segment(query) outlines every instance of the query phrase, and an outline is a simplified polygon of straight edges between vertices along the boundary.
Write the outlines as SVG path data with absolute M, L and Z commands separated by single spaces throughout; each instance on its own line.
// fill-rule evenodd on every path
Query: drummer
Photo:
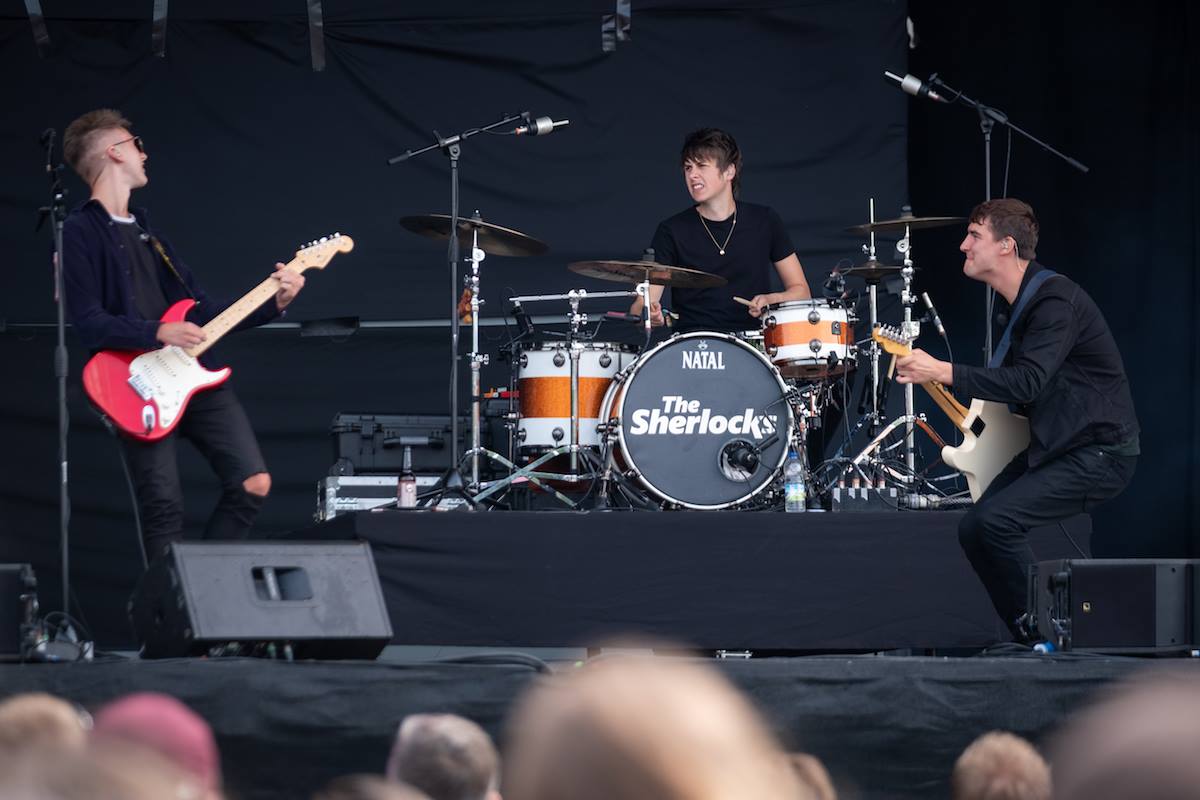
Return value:
M 680 316 L 675 328 L 682 332 L 701 330 L 734 332 L 757 326 L 745 316 L 759 317 L 769 304 L 811 298 L 809 287 L 789 236 L 778 213 L 769 207 L 737 200 L 743 158 L 733 137 L 717 128 L 704 128 L 687 135 L 680 153 L 684 182 L 695 204 L 660 223 L 652 241 L 656 261 L 661 264 L 694 268 L 720 275 L 729 281 L 724 287 L 700 289 L 672 288 L 672 311 Z M 664 286 L 651 286 L 651 314 L 654 325 L 663 324 L 661 298 Z M 773 265 L 785 288 L 780 292 L 771 292 L 770 270 Z M 630 310 L 633 315 L 642 313 L 642 298 L 637 298 Z M 751 299 L 749 308 L 734 302 L 734 295 Z

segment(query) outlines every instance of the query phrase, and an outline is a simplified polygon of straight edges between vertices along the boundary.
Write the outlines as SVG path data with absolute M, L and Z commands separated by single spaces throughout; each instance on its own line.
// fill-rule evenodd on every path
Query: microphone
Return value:
M 949 102 L 935 91 L 926 83 L 911 74 L 906 74 L 903 78 L 886 70 L 883 75 L 899 84 L 902 90 L 911 95 L 918 97 L 925 97 L 936 102 L 945 103 Z
M 519 301 L 513 301 L 513 313 L 516 320 L 522 336 L 531 335 L 536 331 L 531 319 Z
M 537 136 L 550 134 L 557 128 L 566 126 L 570 124 L 569 120 L 554 121 L 549 116 L 542 116 L 535 119 L 530 119 L 526 114 L 526 124 L 518 126 L 513 132 L 517 136 L 524 135 Z
M 923 292 L 921 296 L 923 301 L 927 308 L 937 331 L 943 339 L 947 338 L 946 330 L 927 292 Z
M 752 475 L 757 471 L 761 461 L 760 452 L 750 442 L 740 439 L 727 443 L 723 448 L 723 454 L 728 464 L 738 467 Z
M 39 143 L 46 151 L 46 172 L 51 173 L 54 171 L 52 154 L 56 137 L 56 130 L 53 128 L 47 128 L 41 134 L 39 138 Z

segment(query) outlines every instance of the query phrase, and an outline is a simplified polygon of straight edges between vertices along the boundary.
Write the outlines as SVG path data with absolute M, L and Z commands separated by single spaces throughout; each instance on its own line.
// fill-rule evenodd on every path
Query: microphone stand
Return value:
M 441 150 L 449 160 L 451 212 L 449 243 L 447 256 L 451 283 L 451 333 L 450 406 L 451 450 L 456 455 L 432 492 L 433 496 L 440 497 L 448 494 L 460 497 L 474 507 L 474 500 L 469 494 L 458 464 L 458 372 L 460 325 L 458 310 L 458 266 L 460 255 L 458 235 L 459 211 L 459 164 L 462 142 L 475 135 L 491 131 L 521 121 L 529 121 L 530 114 L 507 115 L 502 119 L 483 127 L 469 129 L 444 139 L 435 129 L 436 142 L 417 150 L 410 150 L 386 160 L 389 167 L 434 150 Z
M 70 615 L 69 552 L 69 532 L 70 512 L 68 448 L 69 417 L 67 403 L 67 379 L 69 371 L 68 355 L 65 343 L 65 305 L 63 270 L 64 261 L 63 228 L 65 217 L 65 197 L 67 193 L 61 180 L 62 164 L 54 165 L 53 155 L 55 134 L 52 129 L 44 132 L 42 142 L 45 147 L 45 170 L 50 181 L 51 205 L 39 208 L 38 229 L 48 217 L 51 221 L 54 246 L 54 287 L 56 306 L 56 327 L 57 339 L 54 356 L 54 367 L 57 386 L 60 527 L 60 538 L 62 585 L 62 612 Z
M 973 99 L 946 84 L 934 73 L 928 78 L 928 83 L 942 90 L 943 97 L 950 103 L 961 103 L 977 111 L 984 142 L 985 174 L 985 200 L 992 199 L 991 160 L 991 138 L 994 125 L 998 123 L 1006 126 L 1083 173 L 1089 173 L 1089 167 L 1053 147 L 1010 121 L 1007 114 L 995 108 Z M 985 300 L 986 323 L 984 352 L 985 356 L 984 365 L 990 363 L 993 350 L 992 315 L 995 291 L 988 285 Z

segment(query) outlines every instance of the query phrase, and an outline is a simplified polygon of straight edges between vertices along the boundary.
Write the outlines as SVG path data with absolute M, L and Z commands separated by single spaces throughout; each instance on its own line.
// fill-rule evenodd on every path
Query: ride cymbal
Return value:
M 903 216 L 895 219 L 877 221 L 845 228 L 846 232 L 859 234 L 878 233 L 903 233 L 906 226 L 911 230 L 949 226 L 965 222 L 965 217 L 943 216 L 918 217 L 912 216 Z
M 695 269 L 660 264 L 650 261 L 596 260 L 568 263 L 568 270 L 589 277 L 625 283 L 638 283 L 647 279 L 651 284 L 686 288 L 710 288 L 725 285 L 728 281 L 721 276 Z
M 545 243 L 522 232 L 484 221 L 477 217 L 461 217 L 458 222 L 458 239 L 460 245 L 468 248 L 472 245 L 473 231 L 478 231 L 478 247 L 489 255 L 508 256 L 533 256 L 545 254 L 549 249 Z M 432 239 L 448 239 L 452 219 L 447 214 L 427 214 L 403 217 L 399 221 L 402 226 L 412 232 Z

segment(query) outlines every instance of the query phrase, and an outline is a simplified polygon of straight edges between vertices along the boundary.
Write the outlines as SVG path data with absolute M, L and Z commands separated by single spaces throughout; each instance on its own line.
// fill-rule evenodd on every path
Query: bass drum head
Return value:
M 786 399 L 787 387 L 766 357 L 732 335 L 698 332 L 676 336 L 645 353 L 622 383 L 616 415 L 620 421 L 618 435 L 623 459 L 650 491 L 664 500 L 694 509 L 720 509 L 745 501 L 767 486 L 785 459 L 791 434 L 791 420 Z M 760 463 L 752 472 L 729 462 L 729 453 L 752 446 L 761 450 Z

